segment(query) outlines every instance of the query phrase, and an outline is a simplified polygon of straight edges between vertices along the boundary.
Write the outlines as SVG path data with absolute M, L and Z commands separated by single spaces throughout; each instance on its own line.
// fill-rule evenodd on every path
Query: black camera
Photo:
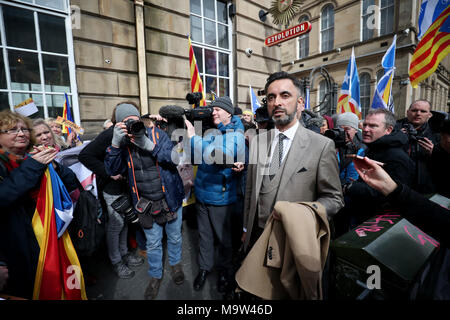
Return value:
M 186 98 L 189 104 L 194 104 L 196 108 L 190 109 L 185 109 L 185 113 L 186 119 L 193 123 L 196 121 L 202 121 L 202 134 L 207 130 L 215 127 L 212 118 L 213 109 L 209 106 L 200 106 L 200 101 L 203 96 L 201 92 L 195 92 L 193 93 L 187 93 Z
M 128 196 L 124 195 L 122 195 L 114 201 L 111 205 L 112 208 L 124 217 L 124 220 L 128 223 L 135 223 L 139 221 L 139 219 L 131 204 Z
M 402 129 L 403 127 L 406 131 L 406 135 L 407 134 L 410 140 L 417 141 L 421 139 L 423 139 L 422 138 L 412 124 L 408 122 L 407 122 L 403 124 Z
M 344 129 L 340 128 L 334 128 L 332 129 L 326 130 L 323 135 L 331 139 L 335 142 L 335 146 L 338 148 L 343 147 L 346 145 L 346 134 Z
M 145 130 L 145 126 L 143 122 L 139 120 L 136 120 L 130 119 L 126 121 L 125 122 L 126 128 L 129 134 L 135 135 L 143 130 Z

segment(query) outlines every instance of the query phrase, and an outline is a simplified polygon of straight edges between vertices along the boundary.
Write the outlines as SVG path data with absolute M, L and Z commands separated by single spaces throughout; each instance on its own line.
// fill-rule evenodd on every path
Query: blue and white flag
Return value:
M 310 92 L 309 88 L 306 88 L 305 99 L 305 109 L 310 109 Z
M 58 238 L 61 237 L 69 225 L 73 218 L 73 204 L 68 192 L 55 170 L 54 169 L 52 164 L 48 166 L 51 179 L 51 183 L 53 194 L 53 202 L 55 213 L 55 219 Z
M 251 86 L 249 86 L 250 93 L 251 105 L 252 110 L 255 115 L 256 109 L 257 109 L 262 106 L 261 105 L 261 104 L 257 98 L 257 97 L 254 92 Z
M 393 41 L 391 45 L 386 52 L 382 59 L 382 65 L 384 69 L 384 74 L 379 80 L 375 89 L 374 96 L 371 108 L 375 109 L 380 108 L 384 108 L 394 112 L 394 106 L 392 94 L 392 85 L 394 77 L 395 69 L 395 61 L 396 39 L 396 35 L 394 35 Z
M 419 25 L 419 30 L 418 39 L 420 40 L 427 31 L 431 25 L 438 17 L 449 5 L 449 0 L 424 0 L 421 5 L 418 23 Z
M 356 62 L 356 59 L 354 53 L 354 48 L 352 48 L 352 53 L 350 59 L 342 85 L 337 105 L 336 113 L 341 113 L 350 112 L 354 113 L 361 119 L 360 92 L 360 85 Z

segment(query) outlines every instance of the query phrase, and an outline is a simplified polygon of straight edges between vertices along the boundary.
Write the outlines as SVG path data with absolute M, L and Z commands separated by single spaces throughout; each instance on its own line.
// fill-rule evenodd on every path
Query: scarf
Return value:
M 22 162 L 29 156 L 27 155 L 23 158 L 19 156 L 18 156 L 7 151 L 1 148 L 0 149 L 0 160 L 9 172 L 10 172 L 19 167 Z

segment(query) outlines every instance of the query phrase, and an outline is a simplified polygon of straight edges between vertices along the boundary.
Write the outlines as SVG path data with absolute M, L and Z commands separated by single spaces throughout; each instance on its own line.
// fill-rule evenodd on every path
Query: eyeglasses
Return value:
M 25 128 L 11 128 L 13 129 L 5 130 L 0 130 L 0 133 L 12 134 L 16 134 L 16 135 L 21 131 L 25 134 L 29 134 L 31 131 L 31 129 Z

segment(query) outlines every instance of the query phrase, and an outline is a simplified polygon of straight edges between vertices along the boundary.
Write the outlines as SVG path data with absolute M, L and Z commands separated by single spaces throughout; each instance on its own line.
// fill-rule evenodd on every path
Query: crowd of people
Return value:
M 269 75 L 264 90 L 266 103 L 254 112 L 235 107 L 229 97 L 218 97 L 210 103 L 213 128 L 199 133 L 192 122 L 184 118 L 184 135 L 176 141 L 158 124 L 167 120 L 158 115 L 141 116 L 138 105 L 129 101 L 119 103 L 114 107 L 111 118 L 105 121 L 102 132 L 82 148 L 77 160 L 96 175 L 99 202 L 107 216 L 105 242 L 111 266 L 119 278 L 128 279 L 135 275 L 133 268 L 148 262 L 149 279 L 144 298 L 150 300 L 157 298 L 163 275 L 163 240 L 167 239 L 167 252 L 173 283 L 181 285 L 185 278 L 182 266 L 183 220 L 183 203 L 192 191 L 195 195 L 195 213 L 198 230 L 198 273 L 193 282 L 193 290 L 201 290 L 214 267 L 219 273 L 217 290 L 230 300 L 240 292 L 247 292 L 261 298 L 285 298 L 323 299 L 321 273 L 327 273 L 328 249 L 331 242 L 384 209 L 394 209 L 447 247 L 449 242 L 447 230 L 450 223 L 449 211 L 426 199 L 436 193 L 449 198 L 450 120 L 447 114 L 433 114 L 431 104 L 426 100 L 415 100 L 407 110 L 406 118 L 397 120 L 392 112 L 385 109 L 371 109 L 362 121 L 353 113 L 320 116 L 306 109 L 299 80 L 283 71 Z M 32 298 L 38 257 L 40 249 L 32 226 L 37 200 L 37 189 L 48 164 L 54 167 L 68 192 L 83 188 L 72 170 L 54 160 L 58 152 L 75 146 L 75 134 L 63 135 L 59 124 L 52 119 L 31 119 L 9 111 L 1 111 L 0 119 L 0 292 L 28 299 Z M 136 241 L 136 251 L 129 247 L 130 236 Z M 196 176 L 187 174 L 196 165 Z M 433 116 L 443 119 L 431 122 Z

